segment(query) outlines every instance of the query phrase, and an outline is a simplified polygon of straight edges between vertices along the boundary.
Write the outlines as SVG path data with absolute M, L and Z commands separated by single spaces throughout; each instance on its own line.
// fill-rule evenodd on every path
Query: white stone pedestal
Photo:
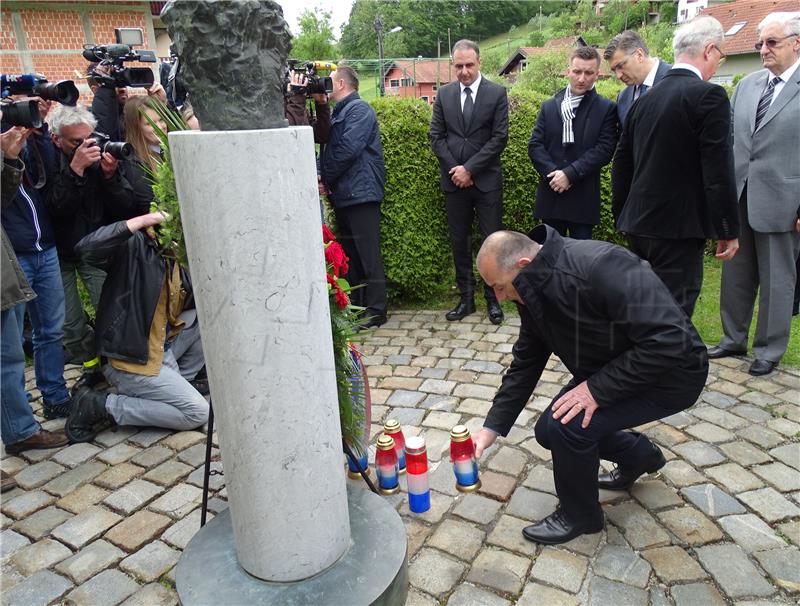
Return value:
M 247 572 L 266 581 L 295 581 L 315 575 L 334 564 L 348 550 L 350 531 L 336 388 L 312 131 L 309 126 L 269 130 L 209 132 L 184 131 L 170 134 L 170 145 L 193 284 L 218 429 L 238 561 Z

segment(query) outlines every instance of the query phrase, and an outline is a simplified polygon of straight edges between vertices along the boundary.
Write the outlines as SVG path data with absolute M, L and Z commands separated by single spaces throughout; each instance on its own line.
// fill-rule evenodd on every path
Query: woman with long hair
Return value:
M 146 214 L 149 210 L 153 197 L 153 193 L 148 172 L 156 170 L 156 161 L 162 156 L 161 144 L 158 134 L 145 116 L 149 117 L 162 131 L 166 132 L 167 128 L 165 123 L 158 113 L 157 109 L 159 101 L 153 97 L 143 96 L 131 96 L 125 104 L 123 118 L 126 140 L 133 148 L 135 156 L 127 160 L 125 170 L 127 178 L 133 188 L 140 214 Z

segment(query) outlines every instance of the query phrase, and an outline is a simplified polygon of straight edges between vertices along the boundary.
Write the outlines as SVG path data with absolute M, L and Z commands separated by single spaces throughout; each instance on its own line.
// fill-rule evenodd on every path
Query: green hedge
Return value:
M 425 101 L 406 98 L 384 98 L 372 101 L 380 124 L 387 180 L 382 212 L 382 249 L 390 295 L 394 300 L 423 301 L 448 290 L 455 281 L 442 191 L 439 185 L 439 165 L 428 144 L 428 132 L 432 111 Z M 504 177 L 504 226 L 508 229 L 527 232 L 534 226 L 533 212 L 538 176 L 527 154 L 527 145 L 541 104 L 547 97 L 537 92 L 511 89 L 509 93 L 509 141 L 501 159 Z M 614 227 L 610 209 L 610 167 L 606 166 L 601 173 L 602 200 L 601 224 L 595 227 L 594 238 L 616 242 L 621 241 Z

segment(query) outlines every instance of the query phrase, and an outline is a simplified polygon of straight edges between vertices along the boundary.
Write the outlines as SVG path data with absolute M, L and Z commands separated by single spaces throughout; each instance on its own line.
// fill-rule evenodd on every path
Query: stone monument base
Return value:
M 405 604 L 408 590 L 406 529 L 397 512 L 383 499 L 370 491 L 348 485 L 347 490 L 351 531 L 351 546 L 335 564 L 313 577 L 297 582 L 267 582 L 250 575 L 238 564 L 229 509 L 222 512 L 204 526 L 189 542 L 178 563 L 176 573 L 176 587 L 182 606 L 217 604 L 277 604 L 288 606 L 343 604 L 350 606 L 377 604 Z

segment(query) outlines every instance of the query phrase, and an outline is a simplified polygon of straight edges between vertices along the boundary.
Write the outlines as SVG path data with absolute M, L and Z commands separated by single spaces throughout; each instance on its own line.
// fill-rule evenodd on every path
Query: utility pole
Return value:
M 379 64 L 379 75 L 380 81 L 379 85 L 380 97 L 385 97 L 385 89 L 383 67 L 384 58 L 383 39 L 384 32 L 383 31 L 383 25 L 380 16 L 376 16 L 374 24 L 377 32 Z
M 440 87 L 440 69 L 441 43 L 441 39 L 437 37 L 437 59 L 436 57 L 437 65 L 437 94 Z
M 451 42 L 450 33 L 451 31 L 449 26 L 448 28 L 448 55 L 449 59 L 448 66 L 448 82 L 452 80 L 452 71 L 451 73 L 452 65 L 452 46 Z

